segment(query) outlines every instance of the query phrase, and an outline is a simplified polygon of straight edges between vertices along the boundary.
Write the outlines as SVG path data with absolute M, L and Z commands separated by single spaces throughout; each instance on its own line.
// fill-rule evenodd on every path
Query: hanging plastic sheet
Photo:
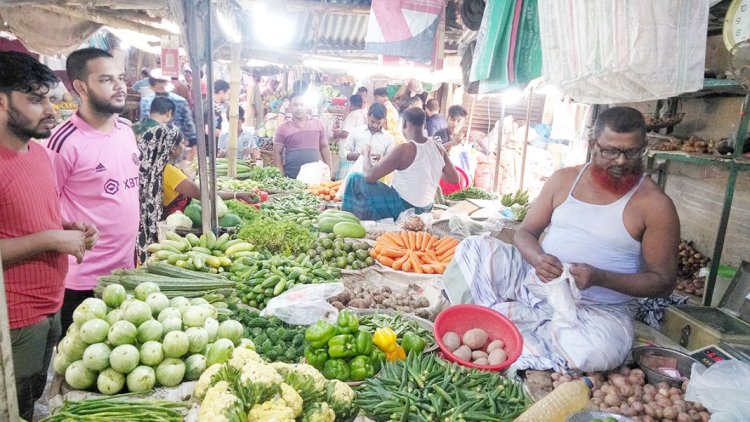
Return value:
M 435 48 L 435 41 L 445 9 L 445 0 L 372 0 L 365 46 L 365 52 L 406 58 L 421 63 L 430 63 L 433 59 L 433 55 Z
M 703 85 L 708 14 L 708 1 L 691 2 L 680 0 L 625 0 L 614 2 L 604 2 L 593 0 L 539 0 L 539 18 L 544 66 L 543 73 L 546 81 L 553 83 L 577 101 L 598 104 L 644 101 L 669 97 L 701 89 Z
M 541 76 L 542 72 L 542 55 L 539 25 L 538 0 L 523 0 L 523 8 L 518 27 L 513 66 L 514 68 L 515 84 L 524 85 L 530 81 Z

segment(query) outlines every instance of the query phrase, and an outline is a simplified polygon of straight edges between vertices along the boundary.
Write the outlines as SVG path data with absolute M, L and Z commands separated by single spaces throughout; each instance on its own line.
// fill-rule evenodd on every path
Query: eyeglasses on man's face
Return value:
M 615 160 L 619 158 L 622 153 L 627 160 L 633 160 L 642 157 L 646 151 L 645 147 L 636 148 L 624 150 L 622 149 L 611 147 L 603 148 L 597 140 L 595 143 L 598 147 L 602 158 L 610 160 Z

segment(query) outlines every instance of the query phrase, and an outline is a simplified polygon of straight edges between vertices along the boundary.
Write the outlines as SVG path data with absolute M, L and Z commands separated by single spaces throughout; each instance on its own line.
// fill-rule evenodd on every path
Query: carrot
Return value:
M 385 247 L 381 249 L 380 254 L 387 257 L 392 258 L 398 258 L 402 257 L 405 253 L 405 251 L 391 248 L 385 248 Z
M 423 238 L 422 243 L 420 249 L 424 251 L 427 250 L 427 245 L 432 237 L 432 235 L 430 234 L 425 232 Z
M 433 274 L 435 273 L 435 269 L 433 265 L 429 264 L 425 264 L 427 265 L 422 265 L 422 268 L 425 274 Z
M 378 254 L 380 254 L 383 248 L 382 244 L 379 244 L 377 242 L 374 248 L 374 251 Z
M 409 259 L 408 260 L 409 254 L 405 255 L 407 258 L 407 259 L 403 264 L 401 270 L 407 272 L 411 272 L 412 270 L 412 265 Z
M 433 264 L 433 266 L 435 269 L 435 273 L 438 274 L 443 274 L 445 270 L 446 266 L 441 263 L 439 264 Z
M 424 273 L 424 272 L 418 258 L 415 254 L 411 253 L 410 252 L 410 256 L 409 261 L 410 261 L 412 266 L 413 266 L 414 272 L 419 273 Z
M 427 250 L 429 250 L 434 247 L 432 246 L 440 239 L 436 236 L 430 236 L 430 238 L 427 244 L 424 249 Z
M 420 231 L 421 232 L 416 232 L 415 237 L 415 249 L 420 251 L 422 250 L 421 246 L 423 241 L 424 235 L 424 233 Z
M 454 255 L 453 253 L 449 253 L 451 254 L 441 255 L 439 258 L 441 263 L 447 264 L 450 263 Z
M 416 236 L 416 235 L 414 232 L 410 231 L 406 232 L 408 233 L 409 249 L 411 250 L 415 250 Z
M 386 256 L 380 255 L 377 258 L 380 263 L 388 267 L 392 267 L 394 262 L 394 260 L 393 259 Z
M 446 236 L 435 241 L 432 246 L 435 250 L 436 249 L 443 245 L 444 243 L 448 241 L 448 236 Z
M 456 249 L 455 248 L 457 244 L 458 246 L 458 241 L 454 242 L 447 242 L 443 244 L 438 248 L 434 252 L 439 256 L 443 254 L 447 251 Z
M 391 232 L 387 232 L 382 236 L 381 237 L 400 247 L 404 247 L 406 246 L 400 236 L 397 235 Z
M 374 259 L 376 259 L 378 255 L 375 249 L 374 248 L 370 250 L 370 256 Z
M 409 246 L 409 240 L 408 233 L 405 231 L 403 231 L 399 233 L 405 248 L 410 249 Z
M 408 261 L 409 255 L 405 253 L 399 258 L 395 260 L 391 268 L 395 270 L 401 270 L 406 262 Z

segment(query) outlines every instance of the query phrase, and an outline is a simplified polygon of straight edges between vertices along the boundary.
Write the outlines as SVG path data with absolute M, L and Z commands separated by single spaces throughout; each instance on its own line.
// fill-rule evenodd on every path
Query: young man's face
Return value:
M 291 100 L 290 106 L 293 117 L 299 120 L 303 119 L 306 115 L 308 107 L 303 97 L 301 96 L 297 96 Z
M 41 139 L 48 138 L 55 125 L 55 111 L 50 102 L 51 90 L 45 87 L 41 87 L 37 90 L 27 93 L 13 91 L 8 95 L 0 93 L 0 124 L 5 126 L 20 139 L 27 140 L 31 138 Z
M 368 120 L 368 128 L 371 132 L 375 133 L 376 132 L 380 132 L 382 129 L 385 119 L 380 119 L 370 115 L 367 116 Z
M 449 116 L 447 124 L 449 132 L 454 133 L 460 131 L 463 127 L 465 120 L 464 116 L 459 115 L 457 116 Z
M 74 81 L 80 83 L 84 86 L 79 91 L 84 102 L 89 102 L 92 108 L 98 112 L 118 114 L 125 110 L 126 90 L 126 85 L 123 72 L 117 67 L 113 58 L 104 57 L 88 61 L 87 66 L 89 73 L 86 81 Z
M 227 90 L 223 90 L 225 91 L 220 91 L 215 93 L 214 95 L 216 103 L 221 104 L 228 102 L 229 98 L 229 91 Z

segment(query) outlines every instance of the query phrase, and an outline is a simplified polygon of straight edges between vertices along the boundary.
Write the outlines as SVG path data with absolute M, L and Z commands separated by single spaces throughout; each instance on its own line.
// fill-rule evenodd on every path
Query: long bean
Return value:
M 117 397 L 99 397 L 78 401 L 66 401 L 63 406 L 52 415 L 41 420 L 44 422 L 63 422 L 71 420 L 82 421 L 97 421 L 108 420 L 131 421 L 178 422 L 183 420 L 184 412 L 189 406 L 185 403 L 160 400 L 133 400 L 125 398 L 121 395 Z

